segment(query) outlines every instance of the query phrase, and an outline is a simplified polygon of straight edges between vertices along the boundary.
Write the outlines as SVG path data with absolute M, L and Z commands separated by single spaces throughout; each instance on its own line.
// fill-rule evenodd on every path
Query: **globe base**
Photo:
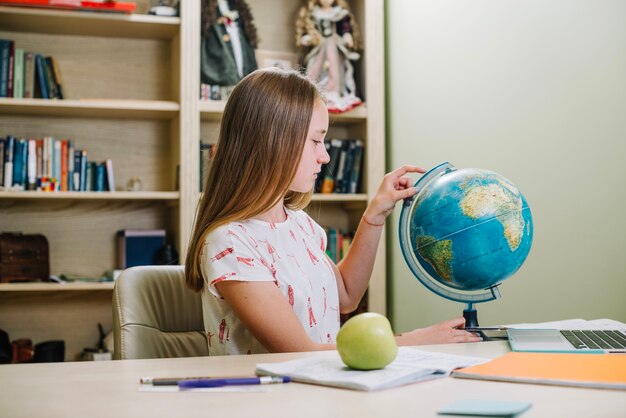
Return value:
M 468 308 L 463 310 L 463 316 L 465 319 L 465 327 L 468 328 L 477 328 L 480 326 L 479 325 L 477 317 L 477 311 L 472 306 L 472 304 L 468 304 Z

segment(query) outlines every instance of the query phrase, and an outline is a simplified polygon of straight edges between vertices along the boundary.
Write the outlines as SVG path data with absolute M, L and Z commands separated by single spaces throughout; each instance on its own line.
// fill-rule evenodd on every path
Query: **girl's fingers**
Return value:
M 420 167 L 411 165 L 404 165 L 396 169 L 391 172 L 396 177 L 400 177 L 408 173 L 425 173 L 426 170 Z

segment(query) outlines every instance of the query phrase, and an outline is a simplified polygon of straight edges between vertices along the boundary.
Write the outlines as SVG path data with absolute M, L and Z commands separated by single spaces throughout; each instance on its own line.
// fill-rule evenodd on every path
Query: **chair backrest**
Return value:
M 114 359 L 126 359 L 163 358 L 200 356 L 209 355 L 204 329 L 201 296 L 186 287 L 183 266 L 142 266 L 126 269 L 116 281 L 113 294 L 113 308 L 114 342 L 115 348 Z

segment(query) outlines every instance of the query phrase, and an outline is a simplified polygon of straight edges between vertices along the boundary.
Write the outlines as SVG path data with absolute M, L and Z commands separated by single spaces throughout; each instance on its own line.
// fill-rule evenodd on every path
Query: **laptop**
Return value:
M 531 352 L 587 353 L 626 353 L 626 330 L 568 330 L 546 329 L 531 329 L 509 328 L 507 331 L 509 343 L 512 351 Z

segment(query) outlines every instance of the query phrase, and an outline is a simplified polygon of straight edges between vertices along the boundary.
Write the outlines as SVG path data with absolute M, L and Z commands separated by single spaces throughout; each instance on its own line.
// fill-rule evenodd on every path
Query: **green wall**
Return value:
M 610 318 L 626 322 L 626 80 L 626 1 L 550 0 L 506 1 L 390 0 L 386 7 L 388 169 L 407 163 L 430 168 L 446 160 L 459 167 L 479 167 L 497 171 L 515 183 L 528 199 L 534 218 L 535 235 L 532 250 L 523 268 L 499 287 L 503 298 L 478 306 L 481 325 L 579 318 Z M 389 313 L 396 332 L 429 325 L 461 314 L 463 306 L 431 294 L 410 274 L 398 246 L 397 209 L 389 226 Z

